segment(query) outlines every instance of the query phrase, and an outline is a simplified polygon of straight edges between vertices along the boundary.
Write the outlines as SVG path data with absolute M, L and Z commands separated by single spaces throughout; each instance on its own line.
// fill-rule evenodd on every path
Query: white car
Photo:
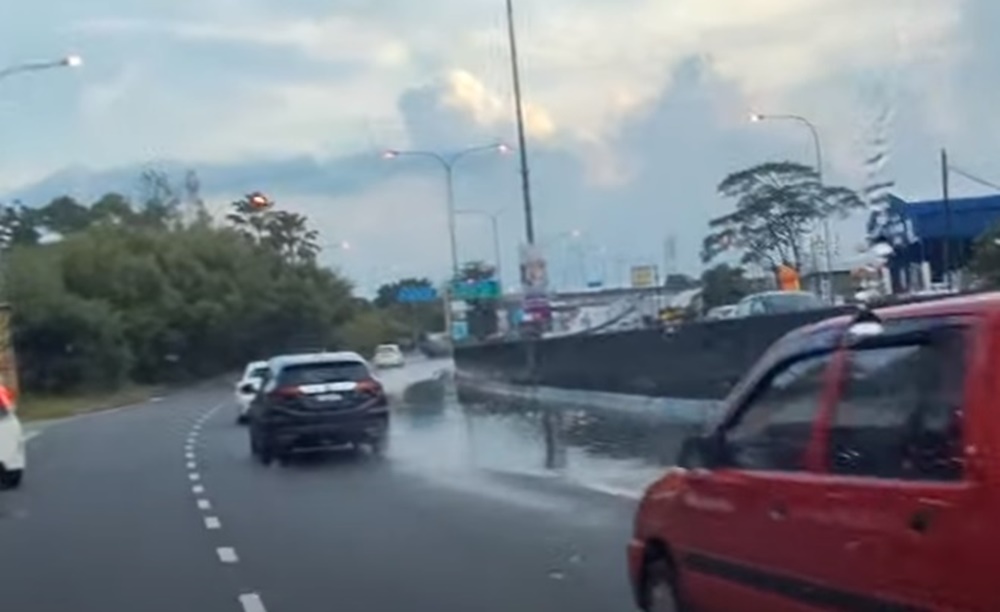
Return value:
M 405 364 L 405 358 L 399 346 L 395 344 L 383 344 L 376 347 L 373 362 L 376 368 L 382 368 L 403 367 Z
M 26 465 L 25 447 L 22 426 L 16 414 L 16 409 L 0 406 L 0 489 L 12 489 L 18 487 L 21 483 Z
M 268 369 L 268 361 L 255 361 L 248 364 L 245 369 L 240 381 L 236 384 L 235 393 L 238 411 L 237 418 L 237 422 L 244 425 L 248 419 L 248 412 L 251 402 L 257 394 L 260 384 Z

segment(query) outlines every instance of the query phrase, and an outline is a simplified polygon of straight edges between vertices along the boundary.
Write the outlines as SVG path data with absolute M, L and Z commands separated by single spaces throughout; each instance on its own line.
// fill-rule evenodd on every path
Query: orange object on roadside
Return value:
M 15 400 L 13 392 L 4 384 L 0 383 L 0 412 L 12 412 L 15 406 Z
M 777 266 L 777 277 L 780 290 L 785 291 L 801 291 L 800 277 L 797 271 L 792 266 L 785 264 Z

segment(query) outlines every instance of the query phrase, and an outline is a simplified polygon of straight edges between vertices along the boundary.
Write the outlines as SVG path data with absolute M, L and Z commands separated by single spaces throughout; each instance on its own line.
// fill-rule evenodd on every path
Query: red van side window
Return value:
M 848 363 L 839 401 L 834 411 L 829 448 L 830 471 L 840 474 L 895 479 L 947 481 L 962 479 L 962 411 L 966 370 L 967 328 L 951 326 L 938 328 L 923 334 L 909 334 L 896 341 L 890 338 L 867 346 L 859 346 L 849 350 Z
M 821 408 L 821 396 L 825 372 L 832 359 L 833 352 L 805 357 L 779 365 L 769 375 L 765 376 L 738 418 L 726 431 L 725 436 L 728 461 L 731 467 L 752 470 L 798 471 L 804 469 L 805 453 L 810 441 L 813 424 Z

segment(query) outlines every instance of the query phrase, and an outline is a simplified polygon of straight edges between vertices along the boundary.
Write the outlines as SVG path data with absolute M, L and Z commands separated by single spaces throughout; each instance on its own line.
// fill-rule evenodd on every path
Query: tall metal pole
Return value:
M 452 281 L 458 278 L 459 270 L 456 225 L 455 215 L 454 182 L 453 163 L 443 159 L 441 161 L 445 170 L 446 180 L 446 196 L 449 234 L 452 274 Z
M 948 155 L 946 149 L 942 148 L 941 153 L 941 165 L 942 197 L 945 210 L 946 220 L 946 235 L 943 241 L 942 248 L 943 277 L 947 285 L 948 289 L 953 289 L 952 284 L 950 271 L 951 265 L 951 244 L 953 228 L 952 210 L 950 200 L 949 178 Z
M 496 264 L 496 275 L 502 287 L 503 280 L 502 271 L 502 258 L 499 234 L 498 218 L 496 214 L 490 214 L 490 218 L 493 234 L 494 255 Z
M 535 237 L 528 162 L 519 66 L 512 0 L 506 0 L 507 23 L 514 95 L 520 164 L 520 170 L 522 181 L 522 195 L 524 211 L 525 233 L 526 240 L 529 245 L 534 244 Z

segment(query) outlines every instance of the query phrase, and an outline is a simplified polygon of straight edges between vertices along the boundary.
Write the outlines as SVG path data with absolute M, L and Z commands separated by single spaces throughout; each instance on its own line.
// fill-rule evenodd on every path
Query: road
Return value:
M 47 425 L 29 444 L 30 472 L 24 489 L 0 495 L 0 609 L 21 612 L 174 612 L 181 611 L 312 612 L 386 612 L 402 610 L 502 612 L 631 610 L 622 550 L 630 528 L 638 482 L 617 488 L 579 477 L 584 473 L 620 473 L 617 462 L 635 459 L 593 459 L 580 465 L 580 453 L 562 452 L 562 469 L 549 470 L 531 420 L 473 416 L 452 404 L 400 407 L 395 415 L 389 456 L 382 460 L 342 454 L 301 458 L 290 465 L 263 467 L 250 460 L 246 430 L 236 425 L 228 386 L 202 386 L 132 408 Z M 418 363 L 409 374 L 386 374 L 395 386 L 416 372 L 423 377 L 432 365 Z

